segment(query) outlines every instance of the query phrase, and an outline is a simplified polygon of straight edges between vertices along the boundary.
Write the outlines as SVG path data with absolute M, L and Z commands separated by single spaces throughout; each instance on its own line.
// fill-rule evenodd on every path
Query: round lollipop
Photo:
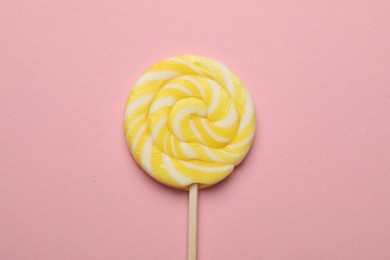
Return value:
M 196 226 L 197 194 L 198 190 L 215 184 L 226 178 L 245 157 L 251 146 L 255 129 L 255 118 L 252 100 L 240 79 L 224 65 L 217 61 L 202 56 L 178 56 L 161 61 L 150 68 L 136 83 L 129 96 L 126 106 L 124 117 L 125 133 L 129 149 L 137 163 L 147 174 L 159 182 L 176 188 L 188 190 L 190 194 L 189 219 L 189 242 L 188 259 L 196 259 Z

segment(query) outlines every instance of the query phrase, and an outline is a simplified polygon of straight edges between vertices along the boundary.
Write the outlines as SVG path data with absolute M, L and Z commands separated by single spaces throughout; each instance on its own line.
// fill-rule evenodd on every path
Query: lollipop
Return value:
M 189 259 L 196 259 L 196 221 L 197 195 L 198 189 L 209 187 L 225 179 L 245 157 L 251 146 L 255 129 L 255 118 L 252 100 L 240 79 L 224 65 L 217 61 L 202 56 L 178 56 L 161 61 L 150 68 L 136 83 L 129 96 L 126 106 L 124 118 L 125 133 L 129 149 L 137 163 L 147 174 L 159 182 L 176 188 L 188 190 L 190 194 L 189 231 Z

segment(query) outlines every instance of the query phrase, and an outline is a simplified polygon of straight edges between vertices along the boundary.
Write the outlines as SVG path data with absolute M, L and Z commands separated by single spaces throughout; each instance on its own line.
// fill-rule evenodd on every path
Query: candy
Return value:
M 255 129 L 255 118 L 252 100 L 240 79 L 224 65 L 214 60 L 199 56 L 177 56 L 160 62 L 151 67 L 136 83 L 129 96 L 126 106 L 124 117 L 125 131 L 128 147 L 139 166 L 148 174 L 161 183 L 177 188 L 188 189 L 191 184 L 198 184 L 199 188 L 207 187 L 217 183 L 227 177 L 239 163 L 243 160 L 251 146 Z

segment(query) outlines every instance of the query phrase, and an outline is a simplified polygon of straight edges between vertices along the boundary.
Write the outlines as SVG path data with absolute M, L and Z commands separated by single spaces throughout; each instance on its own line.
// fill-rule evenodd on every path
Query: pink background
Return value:
M 279 0 L 243 1 L 110 1 L 3 1 L 0 7 L 0 260 L 23 260 L 186 259 L 187 207 L 187 193 L 163 186 L 150 179 L 138 169 L 128 153 L 122 129 L 122 113 L 131 86 L 148 67 L 158 60 L 179 54 L 199 54 L 216 58 L 231 67 L 245 82 L 254 100 L 258 117 L 258 127 L 253 148 L 245 163 L 226 181 L 215 187 L 201 192 L 199 218 L 199 260 L 233 259 L 287 259 L 291 260 L 320 259 L 389 260 L 390 253 L 390 2 L 386 0 L 283 1 Z

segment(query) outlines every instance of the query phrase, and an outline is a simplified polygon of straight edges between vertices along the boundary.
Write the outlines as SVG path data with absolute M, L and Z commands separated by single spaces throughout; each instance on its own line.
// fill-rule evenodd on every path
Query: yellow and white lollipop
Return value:
M 239 163 L 243 160 L 251 146 L 255 129 L 255 119 L 253 103 L 248 93 L 240 79 L 224 65 L 217 61 L 202 56 L 177 56 L 160 62 L 151 67 L 136 83 L 127 101 L 124 118 L 125 132 L 128 146 L 139 166 L 152 177 L 162 183 L 177 188 L 189 190 L 189 227 L 188 260 L 196 260 L 196 225 L 198 189 L 210 186 L 217 183 L 227 177 Z
M 139 166 L 152 177 L 162 183 L 177 188 L 188 189 L 191 184 L 198 184 L 199 188 L 207 187 L 217 183 L 227 177 L 239 163 L 243 160 L 251 146 L 255 129 L 255 119 L 253 103 L 244 85 L 238 77 L 222 63 L 205 57 L 197 56 L 178 56 L 161 61 L 150 68 L 136 83 L 129 96 L 126 106 L 124 118 L 125 133 L 129 149 Z

